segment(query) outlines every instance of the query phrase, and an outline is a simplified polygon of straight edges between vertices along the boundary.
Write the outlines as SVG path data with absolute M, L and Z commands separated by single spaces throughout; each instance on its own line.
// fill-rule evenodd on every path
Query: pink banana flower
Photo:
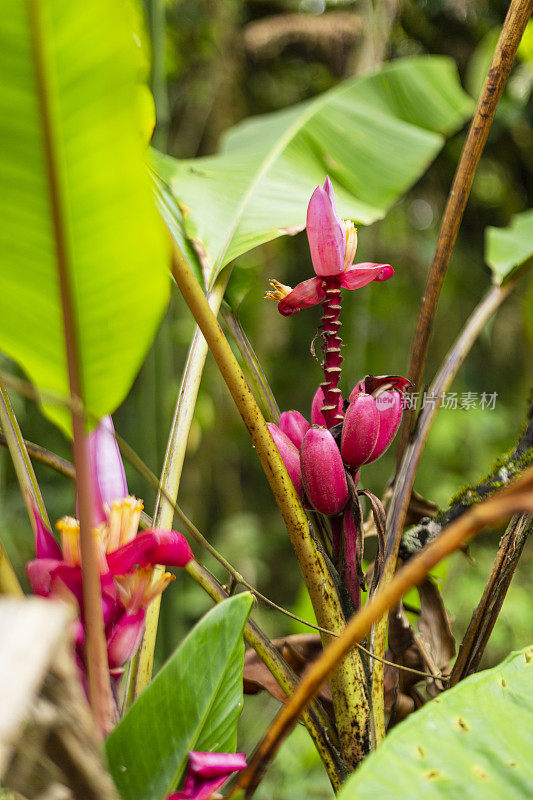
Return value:
M 246 768 L 246 759 L 244 754 L 238 753 L 207 753 L 190 751 L 189 756 L 189 765 L 183 789 L 170 795 L 166 800 L 209 800 L 213 795 L 225 782 L 233 772 L 240 771 Z
M 123 464 L 117 447 L 111 417 L 103 419 L 88 439 L 95 504 L 94 517 L 98 522 L 93 531 L 98 550 L 102 595 L 102 603 L 110 669 L 115 676 L 136 651 L 142 637 L 146 607 L 175 578 L 170 572 L 157 576 L 153 569 L 156 564 L 183 568 L 194 556 L 183 534 L 173 530 L 149 529 L 139 534 L 138 527 L 143 506 L 141 501 L 128 494 Z M 58 521 L 56 527 L 60 533 L 61 546 L 57 541 L 34 506 L 36 559 L 28 563 L 27 572 L 34 593 L 44 597 L 53 596 L 68 600 L 78 607 L 82 625 L 77 627 L 76 640 L 78 661 L 83 664 L 84 616 L 80 551 L 80 532 L 78 519 L 67 516 Z
M 333 188 L 328 176 L 322 186 L 318 186 L 313 193 L 308 207 L 306 228 L 314 271 L 316 276 L 300 283 L 293 289 L 274 280 L 271 281 L 272 291 L 267 292 L 265 296 L 278 302 L 278 309 L 283 316 L 290 316 L 304 309 L 326 301 L 328 290 L 344 288 L 350 290 L 361 288 L 375 280 L 383 281 L 393 277 L 394 271 L 391 265 L 368 262 L 353 264 L 357 247 L 357 230 L 351 221 L 343 221 L 337 213 Z

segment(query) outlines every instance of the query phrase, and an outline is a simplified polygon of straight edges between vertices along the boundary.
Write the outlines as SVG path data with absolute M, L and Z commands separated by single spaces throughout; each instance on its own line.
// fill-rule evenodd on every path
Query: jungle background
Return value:
M 491 0 L 364 0 L 357 2 L 228 0 L 155 0 L 145 5 L 152 46 L 152 86 L 159 118 L 153 144 L 180 159 L 214 153 L 225 130 L 246 116 L 273 111 L 318 95 L 349 76 L 366 73 L 384 61 L 412 54 L 444 54 L 456 61 L 464 88 L 477 98 L 507 6 Z M 304 617 L 310 615 L 305 593 L 286 532 L 247 434 L 213 361 L 208 358 L 190 437 L 178 502 L 199 528 L 251 583 L 278 603 Z M 364 374 L 405 374 L 411 340 L 444 205 L 464 139 L 465 128 L 450 139 L 424 176 L 381 221 L 359 231 L 358 260 L 392 263 L 397 274 L 383 289 L 378 283 L 344 298 L 344 396 Z M 456 490 L 488 472 L 495 458 L 511 449 L 525 420 L 533 377 L 533 285 L 521 282 L 475 345 L 452 388 L 455 392 L 497 393 L 495 409 L 441 410 L 430 437 L 416 483 L 416 490 L 445 509 Z M 512 215 L 531 207 L 533 152 L 533 34 L 530 23 L 489 137 L 477 174 L 441 297 L 425 375 L 429 382 L 463 324 L 491 281 L 483 259 L 485 227 L 508 225 Z M 305 233 L 275 240 L 238 259 L 231 282 L 241 290 L 240 320 L 264 368 L 281 410 L 296 408 L 306 415 L 322 373 L 309 348 L 320 313 L 316 308 L 285 320 L 263 296 L 270 276 L 292 286 L 310 274 L 310 257 Z M 181 374 L 195 323 L 175 291 L 156 341 L 128 399 L 114 416 L 116 428 L 157 475 L 160 471 Z M 457 639 L 461 637 L 484 586 L 501 531 L 496 529 L 444 564 L 438 575 Z M 329 785 L 305 731 L 299 728 L 287 742 L 257 797 L 277 797 L 330 797 Z M 512 649 L 531 643 L 531 553 L 526 549 L 481 666 L 494 665 Z M 33 555 L 32 535 L 8 453 L 0 451 L 0 519 L 8 552 L 23 583 L 25 562 Z M 211 602 L 183 573 L 164 597 L 156 658 L 160 665 Z M 69 458 L 69 445 L 29 400 L 12 398 L 25 437 Z M 74 509 L 74 490 L 64 478 L 37 464 L 36 473 L 52 520 Z M 277 702 L 260 695 L 246 698 L 241 727 L 244 748 L 249 751 L 276 710 Z M 365 487 L 380 495 L 394 470 L 395 447 L 366 470 Z M 260 606 L 256 618 L 272 636 L 307 630 L 284 616 Z M 151 508 L 156 493 L 127 465 L 129 488 Z M 218 564 L 195 551 L 222 581 L 226 579 Z

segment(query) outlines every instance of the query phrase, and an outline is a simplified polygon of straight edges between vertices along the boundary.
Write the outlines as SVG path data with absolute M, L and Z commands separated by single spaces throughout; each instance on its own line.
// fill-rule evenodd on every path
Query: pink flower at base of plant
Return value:
M 300 460 L 303 484 L 307 498 L 316 510 L 326 515 L 333 516 L 340 513 L 345 507 L 349 498 L 348 489 L 341 456 L 336 443 L 330 431 L 324 428 L 311 428 L 305 435 L 300 452 Z
M 124 470 L 114 435 L 111 419 L 106 417 L 91 435 L 92 443 L 89 449 L 93 486 L 99 506 L 95 517 L 102 521 L 91 531 L 96 543 L 99 560 L 103 613 L 111 677 L 119 678 L 123 666 L 134 654 L 142 636 L 145 612 L 149 603 L 163 591 L 174 576 L 167 572 L 159 575 L 153 568 L 158 564 L 183 568 L 194 557 L 187 541 L 178 531 L 154 529 L 139 533 L 138 528 L 143 506 L 142 502 L 128 495 Z M 78 520 L 73 517 L 63 517 L 56 525 L 61 535 L 61 546 L 47 527 L 32 502 L 35 542 L 37 558 L 27 564 L 27 573 L 34 592 L 40 596 L 56 598 L 74 604 L 79 614 L 76 639 L 76 654 L 80 665 L 84 663 L 84 610 L 82 576 L 80 561 L 80 529 Z M 119 496 L 113 499 L 112 492 L 119 492 Z
M 323 387 L 319 386 L 313 398 L 311 410 L 311 418 L 312 424 L 321 427 L 326 427 L 326 421 L 321 409 L 323 408 L 325 400 Z M 343 403 L 342 396 L 339 394 L 338 403 L 338 409 L 337 407 L 338 414 L 343 415 Z
M 291 410 L 282 412 L 279 419 L 278 427 L 293 443 L 298 450 L 301 445 L 306 432 L 312 426 L 299 411 Z
M 281 431 L 278 426 L 273 423 L 268 423 L 267 426 L 283 461 L 299 497 L 302 497 L 302 480 L 300 464 L 300 455 L 295 445 L 286 434 Z
M 170 794 L 167 800 L 208 800 L 223 785 L 233 772 L 241 771 L 246 768 L 246 758 L 244 754 L 238 753 L 206 753 L 190 751 L 189 756 L 189 764 L 183 790 Z

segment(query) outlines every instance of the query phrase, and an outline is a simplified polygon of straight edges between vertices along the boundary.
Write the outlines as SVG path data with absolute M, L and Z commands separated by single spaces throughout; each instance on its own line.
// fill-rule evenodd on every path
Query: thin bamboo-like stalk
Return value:
M 411 350 L 408 376 L 417 390 L 420 386 L 439 297 L 471 188 L 477 166 L 484 148 L 497 106 L 503 91 L 524 31 L 533 10 L 533 0 L 512 0 L 510 5 L 474 115 L 457 169 L 444 213 L 433 259 L 428 275 Z M 407 445 L 413 417 L 413 411 L 406 411 L 398 439 L 398 464 Z
M 157 496 L 153 517 L 153 525 L 157 528 L 172 528 L 174 513 L 174 505 L 177 498 L 190 428 L 208 350 L 207 344 L 199 328 L 196 328 L 191 344 L 180 387 L 160 480 L 160 489 Z M 146 627 L 141 647 L 130 668 L 126 693 L 128 698 L 127 705 L 142 693 L 151 680 L 154 654 L 161 600 L 159 595 L 148 607 L 146 618 Z M 218 277 L 212 289 L 208 294 L 207 301 L 214 314 L 218 313 L 230 274 L 230 269 L 223 271 Z M 162 572 L 164 567 L 157 567 L 156 572 Z

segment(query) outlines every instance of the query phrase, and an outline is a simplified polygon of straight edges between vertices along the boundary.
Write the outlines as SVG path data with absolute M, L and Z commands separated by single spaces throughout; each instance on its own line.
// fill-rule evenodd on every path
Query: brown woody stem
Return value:
M 503 91 L 519 45 L 533 8 L 533 0 L 512 0 L 510 5 L 474 115 L 457 169 L 444 213 L 433 259 L 428 275 L 411 350 L 408 376 L 416 390 L 421 382 L 439 296 L 469 195 L 476 169 L 486 142 L 498 103 Z M 398 442 L 398 464 L 401 459 L 408 440 L 413 418 L 413 411 L 408 410 L 404 415 Z

